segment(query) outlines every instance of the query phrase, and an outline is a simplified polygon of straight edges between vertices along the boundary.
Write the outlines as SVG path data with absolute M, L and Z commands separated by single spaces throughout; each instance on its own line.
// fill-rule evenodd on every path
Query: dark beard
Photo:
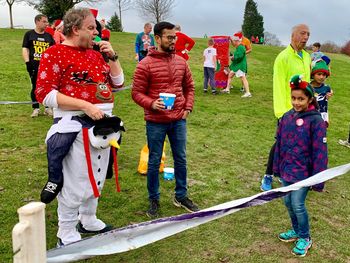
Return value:
M 171 53 L 175 50 L 175 46 L 174 45 L 166 47 L 161 44 L 161 48 L 164 52 Z

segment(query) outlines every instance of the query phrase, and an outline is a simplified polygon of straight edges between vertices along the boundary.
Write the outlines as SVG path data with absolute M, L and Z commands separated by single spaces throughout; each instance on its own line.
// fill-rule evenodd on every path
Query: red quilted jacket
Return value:
M 144 108 L 145 116 L 145 120 L 158 123 L 166 123 L 178 120 L 182 118 L 185 109 L 192 111 L 194 100 L 194 84 L 191 72 L 185 60 L 181 57 L 177 56 L 173 53 L 160 52 L 155 49 L 150 49 L 146 57 L 137 65 L 133 80 L 132 95 L 133 100 L 139 105 Z M 172 110 L 153 110 L 151 107 L 152 103 L 159 98 L 159 93 L 172 93 L 176 95 L 174 106 Z

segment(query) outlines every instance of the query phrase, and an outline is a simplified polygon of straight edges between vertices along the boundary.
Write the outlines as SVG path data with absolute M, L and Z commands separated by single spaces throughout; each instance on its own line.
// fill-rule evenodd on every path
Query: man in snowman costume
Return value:
M 64 17 L 64 32 L 66 39 L 62 44 L 51 47 L 43 55 L 39 69 L 37 85 L 35 92 L 39 102 L 54 109 L 54 123 L 48 133 L 46 140 L 48 152 L 48 166 L 49 179 L 41 195 L 42 202 L 49 203 L 57 194 L 58 204 L 58 231 L 59 245 L 66 245 L 81 239 L 80 233 L 102 233 L 110 230 L 113 228 L 96 217 L 98 198 L 102 190 L 107 173 L 111 150 L 110 145 L 117 146 L 116 141 L 120 139 L 120 131 L 124 129 L 120 118 L 111 116 L 114 103 L 112 90 L 122 86 L 125 78 L 117 56 L 110 43 L 106 41 L 95 43 L 94 38 L 98 35 L 95 19 L 88 8 L 70 9 Z M 101 53 L 109 58 L 109 63 L 105 62 Z M 92 49 L 94 44 L 99 46 L 99 52 Z

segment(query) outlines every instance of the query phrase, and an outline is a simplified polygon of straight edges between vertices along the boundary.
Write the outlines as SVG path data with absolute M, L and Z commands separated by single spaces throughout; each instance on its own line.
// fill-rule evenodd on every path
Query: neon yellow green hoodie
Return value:
M 291 99 L 291 90 L 289 84 L 291 77 L 297 74 L 302 75 L 304 81 L 310 82 L 310 75 L 311 59 L 309 53 L 302 49 L 302 57 L 299 56 L 297 52 L 293 49 L 291 45 L 288 45 L 288 47 L 278 54 L 275 60 L 274 66 L 273 81 L 273 98 L 274 112 L 276 117 L 279 118 L 288 111 L 292 108 Z

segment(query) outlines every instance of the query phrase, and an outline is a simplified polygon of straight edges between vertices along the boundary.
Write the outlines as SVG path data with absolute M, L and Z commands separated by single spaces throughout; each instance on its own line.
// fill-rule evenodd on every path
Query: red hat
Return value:
M 234 34 L 232 38 L 234 40 L 242 40 L 243 34 L 242 36 L 242 32 L 238 32 Z
M 98 10 L 96 9 L 90 9 L 91 12 L 95 18 L 96 18 L 98 14 Z
M 63 20 L 58 19 L 56 21 L 55 19 L 54 26 L 56 29 L 60 24 L 62 21 Z

